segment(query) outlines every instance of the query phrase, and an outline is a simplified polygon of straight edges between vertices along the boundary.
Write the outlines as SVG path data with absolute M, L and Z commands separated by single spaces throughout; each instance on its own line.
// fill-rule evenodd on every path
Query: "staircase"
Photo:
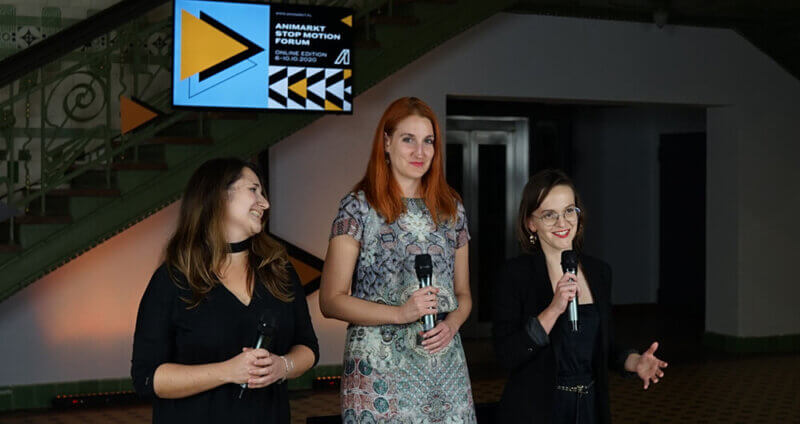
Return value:
M 202 161 L 221 156 L 251 157 L 322 116 L 308 113 L 200 113 L 173 110 L 169 108 L 171 21 L 171 3 L 160 0 L 126 0 L 0 63 L 0 139 L 4 144 L 0 156 L 0 201 L 21 211 L 21 215 L 0 221 L 0 302 L 69 261 L 178 199 L 191 173 Z M 357 95 L 456 34 L 513 4 L 513 1 L 454 0 L 336 1 L 311 2 L 355 8 L 355 37 L 353 93 Z M 130 135 L 120 135 L 117 103 L 120 95 L 139 98 L 163 112 L 162 116 Z

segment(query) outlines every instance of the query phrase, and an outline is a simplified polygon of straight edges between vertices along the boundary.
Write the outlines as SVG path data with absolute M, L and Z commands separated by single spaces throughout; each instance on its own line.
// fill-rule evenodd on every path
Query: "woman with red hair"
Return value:
M 458 332 L 471 310 L 468 271 L 468 232 L 464 208 L 457 193 L 446 183 L 443 171 L 443 147 L 439 123 L 430 107 L 417 98 L 407 97 L 394 101 L 384 113 L 377 127 L 365 176 L 341 202 L 339 211 L 333 223 L 320 289 L 320 305 L 323 315 L 349 322 L 345 345 L 341 400 L 343 423 L 370 423 L 377 422 L 410 423 L 427 422 L 476 423 L 469 377 L 462 345 Z M 432 286 L 420 289 L 415 270 L 415 257 L 428 254 L 432 260 Z M 435 313 L 436 325 L 425 333 L 419 318 Z

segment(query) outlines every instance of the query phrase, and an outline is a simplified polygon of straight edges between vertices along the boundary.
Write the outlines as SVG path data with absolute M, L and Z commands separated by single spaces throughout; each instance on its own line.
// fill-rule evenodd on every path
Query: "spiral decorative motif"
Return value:
M 46 106 L 48 122 L 52 125 L 62 126 L 54 123 L 60 121 L 64 116 L 73 122 L 86 122 L 98 117 L 108 104 L 107 82 L 102 80 L 97 74 L 84 70 L 71 74 L 60 80 L 50 93 Z M 54 99 L 62 98 L 61 110 L 51 108 Z

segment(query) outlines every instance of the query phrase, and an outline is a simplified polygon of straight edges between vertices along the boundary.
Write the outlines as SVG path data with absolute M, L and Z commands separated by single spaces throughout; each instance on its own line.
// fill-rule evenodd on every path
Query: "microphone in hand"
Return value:
M 257 328 L 258 337 L 253 349 L 258 349 L 263 348 L 270 351 L 272 341 L 277 325 L 277 317 L 269 311 L 264 311 L 261 316 Z M 241 399 L 248 384 L 243 382 L 240 386 L 239 399 Z
M 430 254 L 422 254 L 420 255 L 416 255 L 415 260 L 415 267 L 416 275 L 418 279 L 420 288 L 430 287 L 432 283 L 432 260 Z M 427 314 L 423 316 L 423 330 L 426 332 L 432 330 L 435 325 L 435 318 L 433 314 Z
M 578 257 L 576 252 L 572 250 L 562 251 L 561 260 L 562 271 L 565 273 L 571 273 L 577 276 L 578 264 Z M 568 315 L 572 328 L 573 333 L 578 331 L 578 325 L 577 296 L 568 302 Z

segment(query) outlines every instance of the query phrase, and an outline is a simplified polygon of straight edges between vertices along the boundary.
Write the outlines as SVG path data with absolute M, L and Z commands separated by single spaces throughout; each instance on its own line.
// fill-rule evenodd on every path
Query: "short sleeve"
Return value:
M 457 208 L 456 223 L 455 227 L 456 241 L 456 249 L 460 248 L 468 243 L 470 239 L 468 228 L 467 219 L 465 209 L 462 203 L 458 201 Z
M 368 209 L 368 204 L 362 192 L 358 193 L 350 193 L 341 200 L 338 212 L 333 222 L 330 237 L 331 239 L 337 236 L 344 235 L 349 235 L 360 243 L 363 235 L 364 222 Z
M 175 302 L 178 298 L 177 288 L 169 276 L 166 268 L 163 264 L 153 275 L 144 293 L 139 306 L 134 336 L 131 373 L 134 388 L 139 395 L 146 398 L 154 397 L 153 378 L 156 369 L 162 364 L 170 361 L 173 355 L 175 334 L 172 324 L 172 314 Z

